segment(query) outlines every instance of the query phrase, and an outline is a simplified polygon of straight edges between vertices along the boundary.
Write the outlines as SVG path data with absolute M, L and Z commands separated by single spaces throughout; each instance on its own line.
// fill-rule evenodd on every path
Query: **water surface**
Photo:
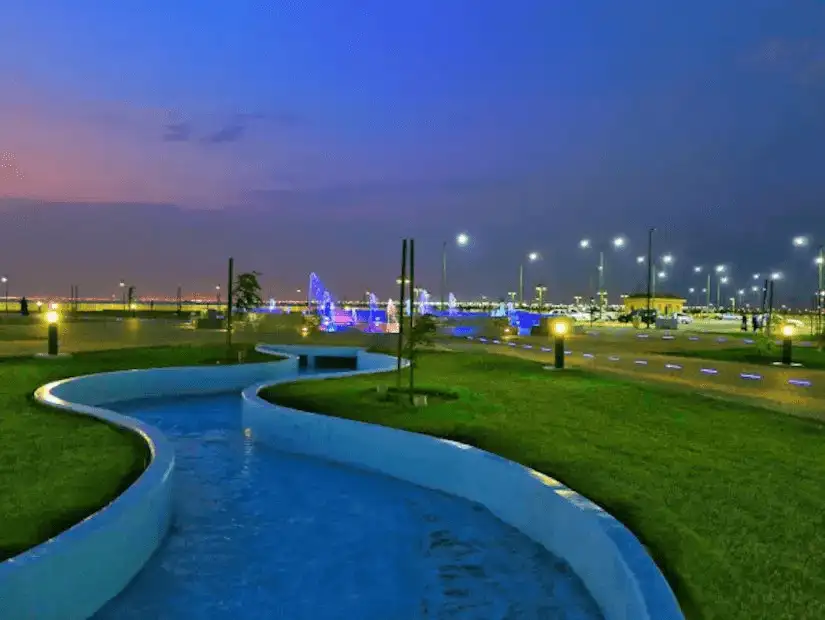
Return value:
M 109 407 L 158 426 L 173 443 L 177 457 L 174 524 L 167 540 L 131 584 L 95 616 L 98 620 L 258 619 L 281 618 L 292 620 L 517 619 L 547 618 L 588 619 L 602 618 L 593 602 L 569 567 L 530 539 L 492 516 L 487 510 L 466 501 L 377 474 L 336 465 L 326 461 L 281 453 L 251 441 L 241 429 L 241 398 L 238 394 L 124 402 Z

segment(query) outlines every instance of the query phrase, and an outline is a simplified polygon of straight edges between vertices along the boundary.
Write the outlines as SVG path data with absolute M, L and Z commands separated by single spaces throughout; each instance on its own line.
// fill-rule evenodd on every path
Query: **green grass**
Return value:
M 558 478 L 607 509 L 638 535 L 664 570 L 688 617 L 731 620 L 825 618 L 825 496 L 823 492 L 825 425 L 756 408 L 687 395 L 663 388 L 575 371 L 549 373 L 530 361 L 481 353 L 449 354 L 423 355 L 417 376 L 421 386 L 454 391 L 460 398 L 417 410 L 376 398 L 374 385 L 395 385 L 395 374 L 280 385 L 265 392 L 265 397 L 285 405 L 454 439 L 489 450 Z
M 224 347 L 220 346 L 148 348 L 78 354 L 71 358 L 52 360 L 36 360 L 29 358 L 0 358 L 0 525 L 0 562 L 57 534 L 109 503 L 136 479 L 147 465 L 148 453 L 145 443 L 134 434 L 86 417 L 50 409 L 34 402 L 32 394 L 36 388 L 53 380 L 96 372 L 137 368 L 226 363 Z M 272 357 L 248 351 L 246 361 L 272 361 Z
M 744 347 L 721 347 L 714 349 L 680 350 L 666 351 L 667 355 L 735 362 L 757 365 L 769 365 L 782 360 L 782 351 L 781 346 L 772 345 L 768 350 L 760 350 L 754 345 Z M 801 363 L 804 367 L 814 369 L 825 369 L 825 352 L 819 350 L 815 347 L 804 347 L 796 345 L 792 350 L 792 362 Z

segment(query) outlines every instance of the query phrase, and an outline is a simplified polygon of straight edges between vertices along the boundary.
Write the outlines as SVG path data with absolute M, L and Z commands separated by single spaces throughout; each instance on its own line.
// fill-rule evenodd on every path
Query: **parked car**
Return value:
M 693 317 L 688 314 L 684 313 L 676 313 L 675 315 L 679 324 L 689 324 L 693 322 Z
M 654 324 L 658 315 L 658 311 L 654 309 L 649 310 L 645 309 L 636 309 L 636 310 L 618 317 L 618 321 L 622 323 L 632 323 L 636 316 L 641 323 L 647 323 Z

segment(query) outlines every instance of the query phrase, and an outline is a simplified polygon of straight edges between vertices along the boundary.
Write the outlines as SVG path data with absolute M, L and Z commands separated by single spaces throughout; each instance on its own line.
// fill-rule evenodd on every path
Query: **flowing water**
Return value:
M 133 582 L 94 617 L 99 620 L 260 619 L 316 620 L 495 619 L 601 619 L 598 609 L 571 569 L 538 544 L 472 503 L 378 474 L 366 472 L 317 459 L 286 454 L 253 442 L 241 429 L 241 399 L 239 394 L 123 402 L 108 407 L 159 427 L 174 444 L 177 457 L 174 522 L 168 538 Z

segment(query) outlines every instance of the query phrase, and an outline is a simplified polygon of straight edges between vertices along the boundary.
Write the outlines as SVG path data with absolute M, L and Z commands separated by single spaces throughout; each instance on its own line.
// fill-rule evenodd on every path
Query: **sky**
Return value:
M 225 280 L 226 258 L 233 255 L 240 271 L 259 270 L 266 297 L 293 298 L 314 270 L 337 298 L 395 294 L 402 237 L 416 238 L 418 282 L 439 295 L 443 242 L 448 242 L 448 288 L 459 296 L 500 298 L 517 287 L 519 267 L 531 250 L 542 259 L 525 267 L 527 291 L 540 282 L 557 302 L 593 293 L 599 248 L 605 248 L 605 285 L 612 299 L 641 287 L 645 277 L 635 258 L 647 252 L 647 230 L 655 226 L 654 257 L 670 252 L 675 259 L 662 286 L 680 294 L 705 285 L 692 266 L 728 265 L 730 292 L 752 285 L 752 273 L 783 272 L 777 292 L 787 302 L 805 303 L 816 287 L 815 250 L 825 239 L 825 4 L 818 0 L 706 0 L 672 4 L 654 0 L 446 0 L 255 2 L 248 0 L 29 1 L 3 4 L 0 15 L 0 271 L 8 277 L 13 294 L 67 293 L 74 283 L 83 295 L 114 295 L 121 278 L 135 285 L 139 295 L 206 293 Z M 791 237 L 810 235 L 809 248 L 792 248 Z M 465 249 L 452 243 L 459 231 L 472 237 Z M 622 251 L 610 247 L 616 234 L 629 240 Z M 590 252 L 577 247 L 581 238 L 593 240 Z

